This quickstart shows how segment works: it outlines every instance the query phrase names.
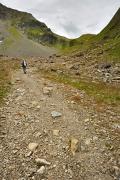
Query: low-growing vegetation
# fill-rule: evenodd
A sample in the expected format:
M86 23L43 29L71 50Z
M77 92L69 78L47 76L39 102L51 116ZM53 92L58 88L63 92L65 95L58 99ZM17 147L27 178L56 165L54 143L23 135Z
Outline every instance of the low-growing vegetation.
M9 91L11 87L11 77L13 70L17 69L18 67L18 60L5 60L2 58L0 58L0 105L3 101L3 99Z
M44 77L48 78L57 82L67 84L72 86L73 87L77 88L77 89L85 91L86 94L93 98L98 103L104 103L114 105L120 105L120 88L117 87L112 85L108 85L104 83L100 82L100 83L89 82L85 80L78 80L74 78L67 75L63 75L57 74L57 75L54 73L45 71L43 72L44 76Z

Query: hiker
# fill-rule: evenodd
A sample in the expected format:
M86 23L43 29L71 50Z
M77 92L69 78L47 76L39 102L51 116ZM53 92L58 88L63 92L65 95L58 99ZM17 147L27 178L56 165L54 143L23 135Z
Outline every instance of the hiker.
M23 60L21 64L22 64L22 66L24 74L26 74L27 63L26 60Z

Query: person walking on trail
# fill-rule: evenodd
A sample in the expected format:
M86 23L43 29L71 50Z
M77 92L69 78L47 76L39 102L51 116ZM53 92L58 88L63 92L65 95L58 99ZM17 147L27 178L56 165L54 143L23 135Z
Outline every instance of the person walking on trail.
M27 64L26 60L23 60L22 62L22 66L24 74L28 73L26 71L27 68Z

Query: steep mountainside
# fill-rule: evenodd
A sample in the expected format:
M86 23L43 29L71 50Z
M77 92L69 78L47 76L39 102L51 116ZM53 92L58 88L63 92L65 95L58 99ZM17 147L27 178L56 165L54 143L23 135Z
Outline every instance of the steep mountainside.
M79 38L70 41L70 46L64 49L64 55L58 58L54 57L52 59L52 64L43 64L43 71L48 73L48 76L56 81L66 83L71 85L79 89L83 89L85 91L90 95L98 99L98 101L103 101L111 103L112 101L113 105L115 102L120 103L120 89L119 91L120 85L120 9L119 9L108 25L97 35L90 34L84 35ZM51 58L50 61L51 63Z
M120 7L117 12L114 16L110 22L101 32L98 36L102 38L100 39L103 39L116 38L120 37Z
M40 22L33 17L32 14L27 13L18 11L13 9L9 8L6 7L1 4L0 5L0 19L10 21L12 26L14 26L18 28L26 34L28 38L38 42L41 43L49 45L57 45L57 44L62 46L62 45L66 44L67 39L63 37L57 35L52 32L44 23Z
M18 11L7 7L1 4L0 5L0 54L8 55L13 56L46 56L51 55L57 51L51 47L59 47L59 48L65 45L67 45L67 39L64 38L55 34L43 23L36 20L31 14L23 12Z
M86 53L86 51L93 51L95 49L97 53L102 50L103 50L105 54L115 57L119 58L120 54L120 7L117 12L114 16L110 22L98 35L94 35L90 34L81 36L81 37L70 41L70 45L68 49L67 47L65 50L67 52L71 51L76 52L81 51Z
M4 6L0 3L0 41L4 41L4 45L0 47L0 53L11 51L13 52L14 47L19 44L20 49L19 52L22 52L21 48L21 44L23 48L24 46L24 41L28 42L26 47L32 43L31 47L34 47L30 51L33 56L36 54L36 51L39 52L39 49L38 44L43 45L42 49L46 49L47 48L43 46L55 47L53 48L61 49L63 53L69 53L73 52L75 54L80 54L78 53L87 54L91 54L91 56L104 53L104 58L107 58L118 59L120 55L120 10L119 8L117 12L108 25L97 35L90 34L84 35L83 35L79 38L71 40L69 40L66 38L57 35L52 32L44 23L40 22L34 18L31 14L25 12L21 12ZM22 43L17 41L21 39L22 37ZM34 46L35 41L37 44L37 48L35 43L35 45ZM13 45L13 42L16 42L15 45ZM34 52L35 49L35 54Z

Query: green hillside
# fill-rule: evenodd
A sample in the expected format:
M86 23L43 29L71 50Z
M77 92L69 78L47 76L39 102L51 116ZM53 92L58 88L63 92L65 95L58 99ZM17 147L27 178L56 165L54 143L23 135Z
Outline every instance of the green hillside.
M69 44L69 48L64 48L64 52L66 53L73 52L73 53L78 51L85 52L85 53L92 50L92 52L95 48L96 52L98 52L103 49L105 57L106 56L109 56L115 58L116 58L120 57L120 10L119 8L117 12L115 15L107 26L97 35L87 34L88 35L83 35L80 37L76 39L71 40Z
M59 49L67 45L69 41L65 38L57 35L52 32L44 23L40 22L34 18L31 14L25 12L21 12L7 7L1 4L0 5L0 54L8 55L13 56L25 56L23 57L32 56L48 56L53 54L57 51L53 48L55 48Z
M67 39L63 37L57 35L52 32L44 23L40 22L33 17L32 14L28 13L22 12L15 10L6 7L1 4L0 5L0 19L5 21L6 20L10 22L12 26L13 26L22 31L28 38L33 40L41 44L50 45L59 46L63 46L67 45Z
M0 35L0 40L3 42L0 45L0 54L5 55L7 55L15 57L23 57L40 56L49 56L55 53L56 51L56 50L47 46L43 46L43 45L31 40L18 29L14 26L11 26L11 24L8 20L7 22L2 20L0 20L0 30L1 34Z
M53 33L44 23L40 22L33 17L32 14L11 9L0 4L0 39L4 42L2 46L0 46L0 53L6 52L10 52L7 54L10 54L11 50L13 55L14 55L13 51L14 47L17 47L18 53L25 54L29 55L29 53L22 50L21 49L21 44L23 48L28 46L28 51L30 47L30 50L31 54L35 55L35 54L39 55L39 48L42 49L42 54L46 54L46 50L50 49L45 46L53 47L61 51L61 53L77 53L79 52L84 54L88 53L92 55L93 54L98 54L102 52L104 53L104 57L107 58L118 59L120 56L120 8L110 22L98 35L90 34L83 35L79 38L70 40L64 37L62 37ZM52 54L56 51L52 49Z

